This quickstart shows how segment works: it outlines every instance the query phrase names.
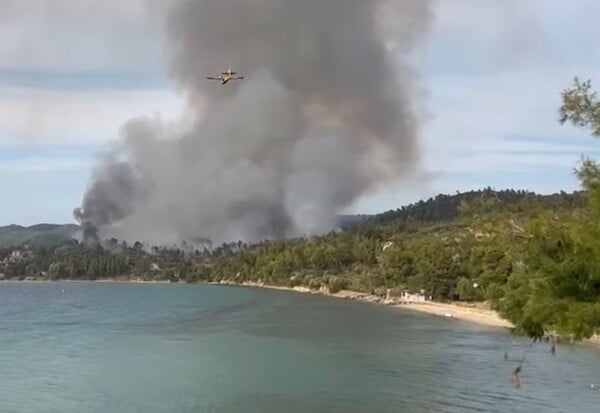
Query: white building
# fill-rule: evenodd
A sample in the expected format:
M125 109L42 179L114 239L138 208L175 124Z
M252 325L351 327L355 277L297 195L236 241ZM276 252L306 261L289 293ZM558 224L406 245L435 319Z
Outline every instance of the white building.
M422 293L410 293L406 291L404 291L401 296L400 298L402 301L409 302L424 302L428 301L426 296Z

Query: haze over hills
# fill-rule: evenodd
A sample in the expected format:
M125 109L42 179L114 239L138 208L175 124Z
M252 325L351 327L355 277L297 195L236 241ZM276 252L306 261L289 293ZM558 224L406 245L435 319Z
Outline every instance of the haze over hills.
M13 224L0 226L0 248L6 247L28 245L35 247L50 246L58 245L65 242L78 237L82 228L76 224L57 224L43 223L29 226L24 226ZM347 214L338 216L336 229L344 230L357 223L369 217L369 215L357 215Z
M55 224L44 223L29 226L9 225L0 227L0 247L15 246L26 244L34 246L47 246L60 244L74 237L80 229L78 225L74 224Z
M494 194L500 201L511 204L528 197L545 203L549 205L555 202L564 202L564 192L550 195L541 195L530 191L509 189L497 191L491 188L453 194L439 194L434 197L377 214L342 214L337 216L337 222L333 230L348 230L354 225L366 220L382 223L410 217L421 222L436 222L454 219L459 215L458 209L461 201L470 201L483 194ZM35 247L51 246L58 245L74 238L79 238L81 227L76 224L55 224L43 223L30 226L10 225L0 227L0 247L28 245ZM581 201L581 192L575 192L572 198L574 203Z

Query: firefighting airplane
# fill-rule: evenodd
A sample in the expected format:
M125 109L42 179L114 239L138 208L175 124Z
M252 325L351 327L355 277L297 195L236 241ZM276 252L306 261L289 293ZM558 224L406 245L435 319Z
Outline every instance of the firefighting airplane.
M221 85L225 85L227 83L231 80L240 80L244 79L244 76L232 76L237 74L237 72L233 72L230 67L226 72L222 72L219 76L215 77L208 77L205 79L214 80L219 80Z

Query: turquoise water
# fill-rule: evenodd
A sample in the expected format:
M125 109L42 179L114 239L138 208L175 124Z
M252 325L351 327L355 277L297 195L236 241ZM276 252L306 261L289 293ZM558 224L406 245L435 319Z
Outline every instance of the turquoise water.
M510 386L510 373L525 350L523 341L513 345L511 338L501 331L408 311L317 296L267 290L211 286L80 283L16 283L0 282L0 412L4 413L195 412L285 413L306 412L600 412L600 391L591 390L590 383L600 384L600 350L583 346L559 346L554 357L546 344L536 345L527 354L522 376L523 388L518 391ZM504 361L504 352L509 351L509 361Z

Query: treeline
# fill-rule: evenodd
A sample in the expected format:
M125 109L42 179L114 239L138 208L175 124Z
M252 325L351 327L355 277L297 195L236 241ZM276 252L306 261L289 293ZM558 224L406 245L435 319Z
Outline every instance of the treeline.
M451 220L457 218L460 213L459 209L461 204L465 202L471 202L482 197L493 197L505 205L512 205L523 212L532 207L541 206L554 209L565 209L580 208L584 206L586 201L583 191L568 194L564 191L550 195L541 195L530 191L509 189L497 191L488 187L481 190L476 190L462 193L458 192L454 195L440 194L425 201L422 200L416 203L369 217L368 221L380 223L407 219L411 218L421 222L437 222Z
M277 241L242 250L216 260L205 275L212 281L227 280L238 281L260 281L273 284L302 285L312 288L328 287L335 290L340 288L382 294L389 288L398 294L405 290L414 292L424 290L425 294L439 300L455 300L476 301L497 298L510 277L522 267L531 224L547 213L566 225L585 211L579 194L561 194L560 198L527 197L509 204L501 201L496 192L487 190L469 202L463 200L458 209L460 214L456 219L432 224L419 221L409 215L382 223L375 221L361 223L342 233L332 234L307 241Z
M246 246L240 242L225 244L209 251L188 248L185 244L181 247L154 247L148 248L139 242L129 245L111 238L102 245L90 246L75 240L64 242L60 245L42 246L16 246L0 248L0 278L22 280L27 279L66 280L89 280L113 278L152 280L183 280L191 282L200 280L197 270L200 266L209 264Z

